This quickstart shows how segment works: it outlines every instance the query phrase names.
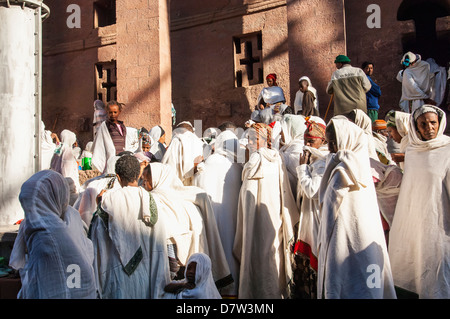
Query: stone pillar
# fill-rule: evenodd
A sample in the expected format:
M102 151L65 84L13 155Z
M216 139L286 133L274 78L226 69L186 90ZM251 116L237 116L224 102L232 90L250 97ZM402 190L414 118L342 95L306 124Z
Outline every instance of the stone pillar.
M148 129L156 125L161 125L167 133L166 137L170 142L171 130L171 69L168 0L117 0L116 12L117 16L116 24L117 28L117 101L127 104L121 116L126 125L137 128L144 126Z
M287 12L290 74L291 100L291 105L294 105L295 95L298 88L298 81L301 76L309 76L313 86L317 89L320 111L320 115L324 117L331 96L326 93L326 87L335 69L334 60L337 55L342 54L346 54L346 44L344 10L344 4L342 0L287 0ZM331 118L333 107L332 103L327 118Z

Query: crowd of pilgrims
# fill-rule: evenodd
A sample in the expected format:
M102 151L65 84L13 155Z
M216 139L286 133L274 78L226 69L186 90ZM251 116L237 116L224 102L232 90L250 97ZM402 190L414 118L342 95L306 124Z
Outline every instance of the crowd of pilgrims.
M23 184L19 198L25 213L10 259L10 266L19 271L22 283L18 298L191 299L368 298L450 298L450 138L445 135L446 116L442 109L425 100L404 111L391 110L382 120L367 106L369 89L376 86L368 73L351 66L348 57L339 55L336 59L337 73L345 69L346 76L334 73L326 91L336 97L333 115L326 123L319 113L317 94L308 77L301 77L294 107L286 105L282 89L276 84L276 74L270 74L245 127L237 127L233 122L223 122L200 133L188 120L174 125L171 140L167 141L162 126L134 129L119 119L124 105L116 101L95 101L93 140L81 152L75 133L65 129L58 136L42 127L42 169ZM80 183L80 167L99 173L94 177ZM342 97L354 94L356 103L344 102ZM350 73L354 81L344 81ZM343 95L340 90L354 91Z

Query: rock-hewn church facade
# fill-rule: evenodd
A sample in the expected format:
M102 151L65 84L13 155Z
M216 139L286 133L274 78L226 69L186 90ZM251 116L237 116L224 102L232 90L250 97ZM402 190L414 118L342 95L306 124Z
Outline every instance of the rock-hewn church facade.
M47 128L58 133L65 128L75 131L82 146L92 139L93 102L97 99L105 101L115 99L126 104L122 117L126 125L147 128L160 124L170 133L172 126L171 102L176 108L176 122L201 120L202 130L231 120L241 127L250 115L250 107L255 104L260 90L264 87L267 74L276 73L287 98L287 104L293 105L299 77L307 75L318 92L321 116L325 113L331 97L324 92L334 68L334 58L340 54L347 54L355 67L367 60L374 62L375 69L373 77L382 89L380 117L389 109L397 109L401 93L401 84L395 79L402 55L409 50L433 58L441 65L446 67L449 61L450 25L448 1L398 0L220 0L210 1L176 0L45 0L51 11L50 17L43 23L43 91L42 115Z

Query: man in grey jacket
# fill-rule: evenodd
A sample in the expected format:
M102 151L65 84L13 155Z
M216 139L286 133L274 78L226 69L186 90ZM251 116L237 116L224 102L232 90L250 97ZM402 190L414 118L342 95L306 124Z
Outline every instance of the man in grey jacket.
M371 84L363 70L359 68L350 65L351 60L346 55L338 55L334 62L337 69L332 75L327 87L327 94L334 94L334 115L346 114L355 109L360 109L367 113L366 93L371 89Z

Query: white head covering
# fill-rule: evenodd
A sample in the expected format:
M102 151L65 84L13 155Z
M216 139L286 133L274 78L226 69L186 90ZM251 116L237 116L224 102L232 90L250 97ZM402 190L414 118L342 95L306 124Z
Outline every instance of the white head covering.
M410 52L405 53L402 58L401 60L401 64L406 60L404 59L408 58L410 63L413 63L417 58L416 54L413 54L415 53L408 51Z
M20 225L19 233L15 242L10 261L10 265L15 269L21 269L22 288L18 296L22 298L96 298L96 291L93 266L93 249L91 241L87 239L79 213L69 205L69 186L62 175L52 170L43 170L35 174L22 185L19 199L25 212L25 219ZM80 288L71 288L67 285L68 277L67 269L71 265L77 265L80 269Z
M368 115L363 111L360 109L354 109L353 111L355 114L355 124L359 126L364 131L367 136L368 148L369 156L375 160L379 161L379 158L376 152L375 144L372 131L372 121Z
M440 147L446 145L450 142L450 137L443 134L446 128L446 114L439 108L435 106L431 105L425 104L413 112L410 119L409 124L409 132L408 134L410 143L409 146L418 149L425 150L429 150ZM437 137L431 140L426 141L422 140L417 128L416 123L416 119L422 114L427 112L437 113L439 121L439 127Z
M194 253L189 257L186 268L185 273L186 277L187 266L192 262L196 262L195 284L195 288L191 289L187 289L183 290L177 298L184 299L222 299L213 279L211 268L211 261L208 255L201 253Z
M160 126L158 125L151 128L148 134L153 138L153 140L157 142L161 137L163 133L163 132Z
M240 148L238 139L236 135L230 130L225 130L218 135L215 141L214 146L214 153L219 154L231 160L236 162L237 154Z
M320 192L321 195L325 194L326 188L328 187L327 183L331 173L338 163L343 163L346 170L347 180L342 182L346 184L345 186L352 186L358 189L361 187L366 187L371 180L370 162L367 156L367 134L358 126L344 117L333 117L330 121L328 125L333 123L336 132L337 146L338 151L334 154L328 157L326 169L323 177ZM323 198L319 200L322 202Z
M72 146L76 141L76 134L66 129L61 132L61 144L60 153L58 154L55 153L52 159L51 164L51 169L61 174L65 177L71 177L76 185L77 191L79 191L80 187L79 179L78 164L75 157Z
M281 123L282 130L284 135L285 144L289 144L294 140L303 140L304 134L307 127L305 123L305 116L301 115L285 114Z

